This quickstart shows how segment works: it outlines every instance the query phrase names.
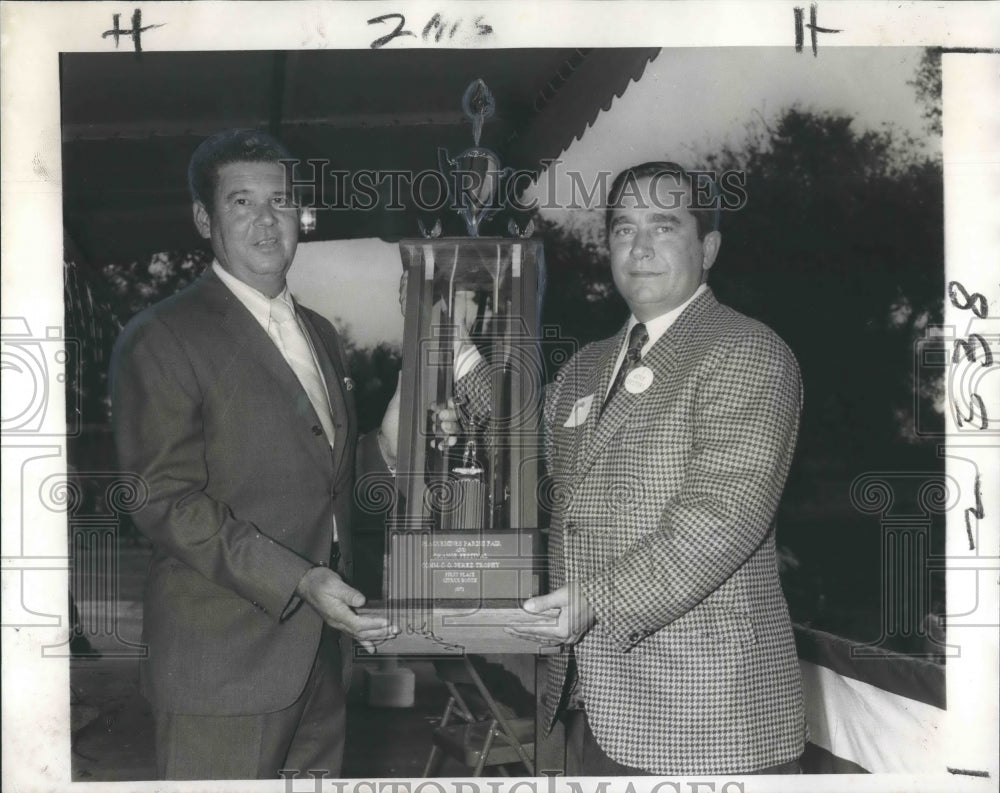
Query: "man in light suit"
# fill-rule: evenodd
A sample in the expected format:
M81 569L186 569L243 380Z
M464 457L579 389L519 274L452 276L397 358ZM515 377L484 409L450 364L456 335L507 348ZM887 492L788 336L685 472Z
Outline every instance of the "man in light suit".
M778 577L773 520L797 440L801 395L798 363L771 329L718 303L705 282L719 252L718 209L696 207L690 175L674 163L645 163L618 175L609 197L607 229L614 283L633 313L625 327L612 338L585 346L560 372L547 391L544 413L549 470L561 492L550 533L550 593L525 602L526 611L553 614L553 624L515 626L512 633L572 649L549 662L547 721L565 720L568 774L708 774L797 772L805 737L801 684L790 618ZM472 377L458 388L471 413L479 401Z
M195 227L211 243L216 261L194 284L140 314L128 324L117 343L112 364L113 421L121 469L140 473L148 488L148 499L134 520L154 544L145 597L143 632L150 654L142 666L142 687L154 710L159 778L275 778L281 769L338 775L343 752L345 712L341 634L368 647L396 630L383 619L355 614L365 598L344 581L351 574L350 514L357 435L352 387L338 334L329 322L291 299L284 279L296 251L299 220L282 160L291 156L277 140L253 130L230 130L206 139L193 155L189 171Z

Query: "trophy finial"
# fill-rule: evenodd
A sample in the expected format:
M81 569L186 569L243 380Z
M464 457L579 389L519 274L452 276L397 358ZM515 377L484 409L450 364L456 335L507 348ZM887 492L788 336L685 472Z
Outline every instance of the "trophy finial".
M501 168L497 153L479 145L484 121L495 114L495 101L492 93L480 77L469 84L463 95L462 105L465 115L472 121L474 145L454 157L450 156L446 148L438 147L438 158L441 175L445 177L445 181L452 207L456 210L465 223L468 234L472 237L478 237L480 223L498 212L503 206L497 201L502 195L502 183L513 172L512 168Z
M435 222L432 228L428 229L426 227L422 220L418 218L417 221L418 228L422 236L423 237L429 239L440 237L442 233L442 228L440 219L435 219Z
M482 78L477 78L469 84L463 96L462 104L465 115L472 121L474 145L479 146L483 126L486 119L492 117L495 112L495 101L493 95Z

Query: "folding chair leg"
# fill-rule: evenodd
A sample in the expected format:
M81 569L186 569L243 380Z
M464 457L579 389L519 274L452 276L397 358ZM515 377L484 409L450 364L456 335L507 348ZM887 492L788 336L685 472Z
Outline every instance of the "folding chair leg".
M490 709L493 715L493 731L500 730L506 735L525 766L530 776L535 776L534 763L515 736L506 718L491 704ZM470 676L481 695L488 704L493 702L492 696L479 676L468 657L464 657L464 662Z
M440 748L435 744L432 748L422 775L423 778L429 778L435 776L440 769L443 759L443 754Z
M487 735L483 746L480 752L480 757L474 770L473 777L477 777L481 776L485 766L488 755L491 749L498 731L497 722L494 720Z
M441 750L437 745L432 743L431 751L424 769L423 777L426 778L431 776L438 771L443 760L443 754ZM437 727L445 727L449 722L450 716L454 711L456 703L454 695L452 695L447 703L442 717Z

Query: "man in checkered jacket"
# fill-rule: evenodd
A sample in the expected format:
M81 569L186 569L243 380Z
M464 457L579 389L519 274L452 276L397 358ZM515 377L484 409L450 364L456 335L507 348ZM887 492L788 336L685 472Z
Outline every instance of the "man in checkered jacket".
M550 624L513 626L511 632L568 650L550 661L546 715L550 728L558 717L567 724L567 773L575 775L797 773L806 738L801 683L789 612L779 583L773 520L796 444L801 400L800 372L791 352L773 330L718 303L705 281L719 251L718 209L693 207L691 176L674 163L646 163L618 175L610 194L607 227L613 277L633 316L616 336L584 347L564 366L547 390L544 415L549 469L559 494L550 533L550 593L526 601L526 611L553 615ZM481 416L489 402L488 381L473 371L459 374L455 392L463 412Z

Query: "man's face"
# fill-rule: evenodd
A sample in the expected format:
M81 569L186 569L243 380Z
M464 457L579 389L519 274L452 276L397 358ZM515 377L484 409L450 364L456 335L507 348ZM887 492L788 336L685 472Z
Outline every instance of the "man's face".
M272 297L284 289L285 275L293 260L298 238L298 211L293 208L284 168L280 163L262 162L236 162L221 166L218 170L213 209L210 213L199 201L194 204L195 223L203 238L210 239L214 254L223 268L243 282Z
M638 320L644 322L676 308L689 298L705 279L716 258L721 240L720 232L712 231L699 241L695 217L688 210L690 193L685 184L672 176L666 175L660 178L650 177L639 179L624 189L620 206L613 209L609 232L612 274L617 288Z

